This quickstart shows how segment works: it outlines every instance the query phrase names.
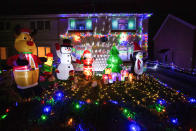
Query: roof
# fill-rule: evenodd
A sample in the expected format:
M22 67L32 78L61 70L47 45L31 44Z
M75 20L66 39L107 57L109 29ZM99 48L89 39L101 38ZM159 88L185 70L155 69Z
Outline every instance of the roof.
M153 38L154 41L158 36L161 31L167 22L170 18L175 20L185 25L191 29L194 30L196 29L196 26L189 23L173 15L169 14L163 22L161 26Z
M32 15L8 15L0 16L0 19L7 19L12 18L10 19L16 18L14 19L27 18L63 18L78 17L97 17L104 16L119 17L140 17L147 18L151 17L152 13L84 13L86 14L80 13L74 13L70 14L48 14Z

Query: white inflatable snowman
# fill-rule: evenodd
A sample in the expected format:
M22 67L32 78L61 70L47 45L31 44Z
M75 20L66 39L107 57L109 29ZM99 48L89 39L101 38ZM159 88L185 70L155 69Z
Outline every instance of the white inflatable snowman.
M135 41L134 43L134 52L136 60L135 63L134 68L134 72L138 75L142 75L143 73L143 59L142 61L143 57L143 54L141 49L137 43Z
M63 41L63 45L60 46L57 42L56 47L56 51L57 55L60 59L60 65L59 63L56 73L57 71L57 78L61 80L67 80L69 76L69 72L72 70L74 70L72 63L71 64L72 59L75 60L75 56L74 58L71 53L72 53L72 49L71 40L67 39L64 39Z

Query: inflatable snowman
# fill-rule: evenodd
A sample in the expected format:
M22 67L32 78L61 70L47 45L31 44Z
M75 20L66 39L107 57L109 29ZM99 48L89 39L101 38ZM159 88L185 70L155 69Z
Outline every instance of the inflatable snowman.
M72 63L71 62L73 58L73 60L76 59L72 56L71 52L72 54L72 49L71 40L67 39L64 39L63 41L63 45L60 46L57 42L56 47L56 51L57 55L60 59L61 63L58 66L57 71L56 69L57 74L57 78L61 80L67 80L69 77L69 72L72 70L74 70Z

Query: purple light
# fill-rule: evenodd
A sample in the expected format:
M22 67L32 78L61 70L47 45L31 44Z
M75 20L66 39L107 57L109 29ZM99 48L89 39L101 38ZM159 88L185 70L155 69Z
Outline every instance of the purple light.
M51 110L51 106L45 106L43 110L45 114L46 113L49 113Z

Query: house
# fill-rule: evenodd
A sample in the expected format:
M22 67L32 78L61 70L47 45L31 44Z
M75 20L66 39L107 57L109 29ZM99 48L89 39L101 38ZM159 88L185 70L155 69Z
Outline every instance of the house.
M89 49L97 60L93 63L97 63L100 68L94 70L103 70L106 65L106 60L109 55L108 53L114 42L117 46L120 53L119 55L123 61L129 61L130 57L130 53L132 52L131 45L133 41L137 41L143 49L147 58L148 40L148 18L153 14L145 13L114 13L116 14L108 13L101 13L97 14L95 13L93 14L58 14L30 15L26 15L0 16L0 49L1 59L4 60L13 55L17 53L14 47L14 29L21 27L24 28L29 28L33 31L36 31L36 35L34 36L34 40L38 48L33 53L40 57L44 57L48 52L52 52L57 60L55 48L55 43L62 44L63 39L68 38L72 40L73 52L78 59L80 58L83 53L84 49Z
M156 34L153 39L154 43L154 53L155 59L159 61L160 62L167 64L171 64L172 63L178 67L188 71L190 71L196 68L196 26L189 23L185 21L170 14L169 14L164 21Z

